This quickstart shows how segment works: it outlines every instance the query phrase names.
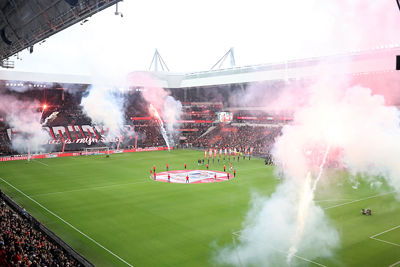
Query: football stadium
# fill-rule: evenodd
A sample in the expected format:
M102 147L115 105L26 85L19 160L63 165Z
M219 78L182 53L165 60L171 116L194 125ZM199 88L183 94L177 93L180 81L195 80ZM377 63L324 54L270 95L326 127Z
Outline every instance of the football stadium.
M125 74L123 83L117 84L101 81L90 75L19 70L13 59L17 53L43 43L53 35L110 9L123 18L118 0L98 1L91 0L29 1L1 1L0 83L0 266L390 266L400 266L400 68L400 45L391 45L327 55L318 55L269 63L237 66L233 47L208 71L171 72L156 49L149 69L132 70ZM390 7L398 9L394 0Z

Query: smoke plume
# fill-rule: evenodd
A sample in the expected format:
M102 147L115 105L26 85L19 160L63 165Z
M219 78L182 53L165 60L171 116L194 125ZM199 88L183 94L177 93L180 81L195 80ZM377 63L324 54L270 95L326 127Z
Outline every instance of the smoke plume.
M44 152L45 150L44 144L47 142L49 137L46 131L42 130L41 120L42 114L39 110L40 104L36 101L29 102L27 101L22 101L10 95L5 95L0 93L0 113L5 115L5 119L10 127L14 128L19 132L12 138L12 148L20 153L26 153L30 150L31 153Z
M167 96L164 103L162 111L163 117L167 122L167 130L171 133L173 132L175 127L176 127L178 120L181 118L182 114L182 105L180 101L175 99L171 96Z
M169 136L168 138L173 146L173 138L174 129L179 125L178 121L182 115L182 105L180 101L173 98L170 94L170 92L164 89L156 77L152 77L150 74L142 72L135 72L130 74L129 79L130 85L138 87L143 87L142 96L150 106L150 103L160 114L162 120L166 121L167 131ZM154 112L150 112L151 114Z
M321 62L321 71L314 77L300 77L295 81L267 82L250 85L244 93L231 99L234 106L262 106L266 111L280 113L290 112L293 116L293 123L283 127L281 136L276 140L272 154L284 180L270 197L253 197L253 207L249 212L238 239L237 246L226 247L221 250L218 258L220 262L241 266L279 266L296 264L296 257L301 256L309 260L333 255L335 250L340 244L339 235L324 212L314 201L314 188L318 189L318 180L331 179L326 169L336 165L346 169L354 176L359 175L372 184L379 184L381 177L400 195L400 168L396 162L400 155L400 126L399 111L391 105L399 103L398 76L389 74L367 74L369 78L344 76L349 72L351 58L346 58L342 65L344 69L339 70L323 69L325 62ZM305 18L299 20L301 24L287 25L290 29L276 27L274 37L280 50L292 58L304 57L303 49L309 49L310 55L315 56L321 53L322 46L325 54L347 51L364 50L393 46L393 36L398 36L397 23L400 19L395 3L388 1L371 1L367 6L365 1L351 1L306 2L284 1L301 6L295 13ZM293 30L297 33L295 40L301 45L293 45L293 34L286 35ZM303 27L305 22L312 22L309 27ZM279 38L283 32L286 40ZM288 7L280 2L276 5ZM376 19L382 15L385 19ZM271 21L276 21L272 15Z
M299 256L312 260L318 257L326 257L331 256L335 248L339 246L339 235L322 210L314 201L314 186L318 188L318 179L330 179L323 167L338 166L345 168L354 176L359 175L376 185L382 177L400 195L400 168L396 160L400 157L400 117L399 110L386 104L383 96L374 94L369 88L359 86L345 87L347 80L334 78L318 80L301 91L292 90L290 98L297 97L304 100L303 105L294 106L294 119L292 124L283 127L282 134L274 143L273 155L284 177L284 181L269 198L253 197L253 207L249 213L240 235L238 247L227 247L222 250L218 259L222 262L238 265L250 266L254 265L273 266L289 264ZM281 94L274 103L285 103L286 94Z
M94 123L99 124L103 126L108 129L108 135L107 137L111 138L120 137L121 133L124 123L124 98L119 94L115 91L113 87L109 85L99 84L95 84L90 87L88 95L82 98L81 104L84 112Z

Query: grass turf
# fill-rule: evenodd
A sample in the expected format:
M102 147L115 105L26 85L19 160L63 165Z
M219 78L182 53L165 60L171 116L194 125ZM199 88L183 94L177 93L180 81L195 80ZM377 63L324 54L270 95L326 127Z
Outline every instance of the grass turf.
M152 181L148 175L154 163L159 171L165 171L165 164L169 164L171 170L182 169L185 161L190 169L205 169L197 166L197 160L203 157L204 151L190 151L151 152L116 154L108 158L101 156L58 158L41 160L0 163L0 188L73 247L97 266L127 266L122 260L135 266L214 266L215 244L222 245L232 243L232 232L239 231L249 206L252 191L267 195L272 193L279 182L273 175L273 168L265 165L262 159L242 160L234 164L238 175L236 179L224 182L205 184L171 184ZM329 266L388 266L400 261L400 228L378 235L378 239L390 242L386 243L369 237L400 225L400 204L386 186L377 189L364 182L360 183L357 189L352 188L346 173L335 173L330 181L321 183L316 196L317 203L323 207L341 234L341 246L332 258L314 259L319 263ZM373 216L360 216L360 210L367 207L373 209ZM55 216L19 192L15 187L60 217ZM222 170L223 164L211 163L209 169ZM298 264L311 266L314 264L299 260ZM63 222L60 218L71 224L75 229Z

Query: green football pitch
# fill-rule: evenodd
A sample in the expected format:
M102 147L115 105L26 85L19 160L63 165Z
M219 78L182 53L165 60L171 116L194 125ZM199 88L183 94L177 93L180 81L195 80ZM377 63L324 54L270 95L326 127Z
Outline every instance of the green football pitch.
M234 165L238 176L234 179L224 182L201 184L178 184L159 182L149 179L150 171L155 163L158 171L165 171L165 164L169 164L171 170L180 170L186 162L189 169L205 169L205 166L197 166L197 160L204 156L204 151L170 151L115 154L107 158L103 155L46 159L40 160L4 162L0 164L0 188L34 216L97 266L218 266L213 259L218 247L232 244L235 232L241 229L253 192L269 196L281 181L274 176L273 167L264 165L263 159L242 160ZM318 258L311 261L298 259L295 264L303 266L400 266L400 204L394 192L384 184L378 189L361 180L357 188L353 188L346 174L331 170L333 174L319 185L316 197L317 203L322 206L340 234L341 244L332 258ZM373 216L362 216L359 211L363 208L372 208ZM223 164L210 163L210 170L223 171Z

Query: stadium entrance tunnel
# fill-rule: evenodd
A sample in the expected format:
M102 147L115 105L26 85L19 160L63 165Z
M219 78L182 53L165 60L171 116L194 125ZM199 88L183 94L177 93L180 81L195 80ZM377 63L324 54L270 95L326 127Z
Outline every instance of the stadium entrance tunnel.
M170 183L187 183L187 177L189 177L188 183L192 184L197 183L209 183L227 181L229 176L229 180L234 178L233 174L226 172L210 170L174 170L172 171L168 171L156 173L156 181L164 182L168 182L168 173L170 176ZM154 180L154 175L150 177Z

